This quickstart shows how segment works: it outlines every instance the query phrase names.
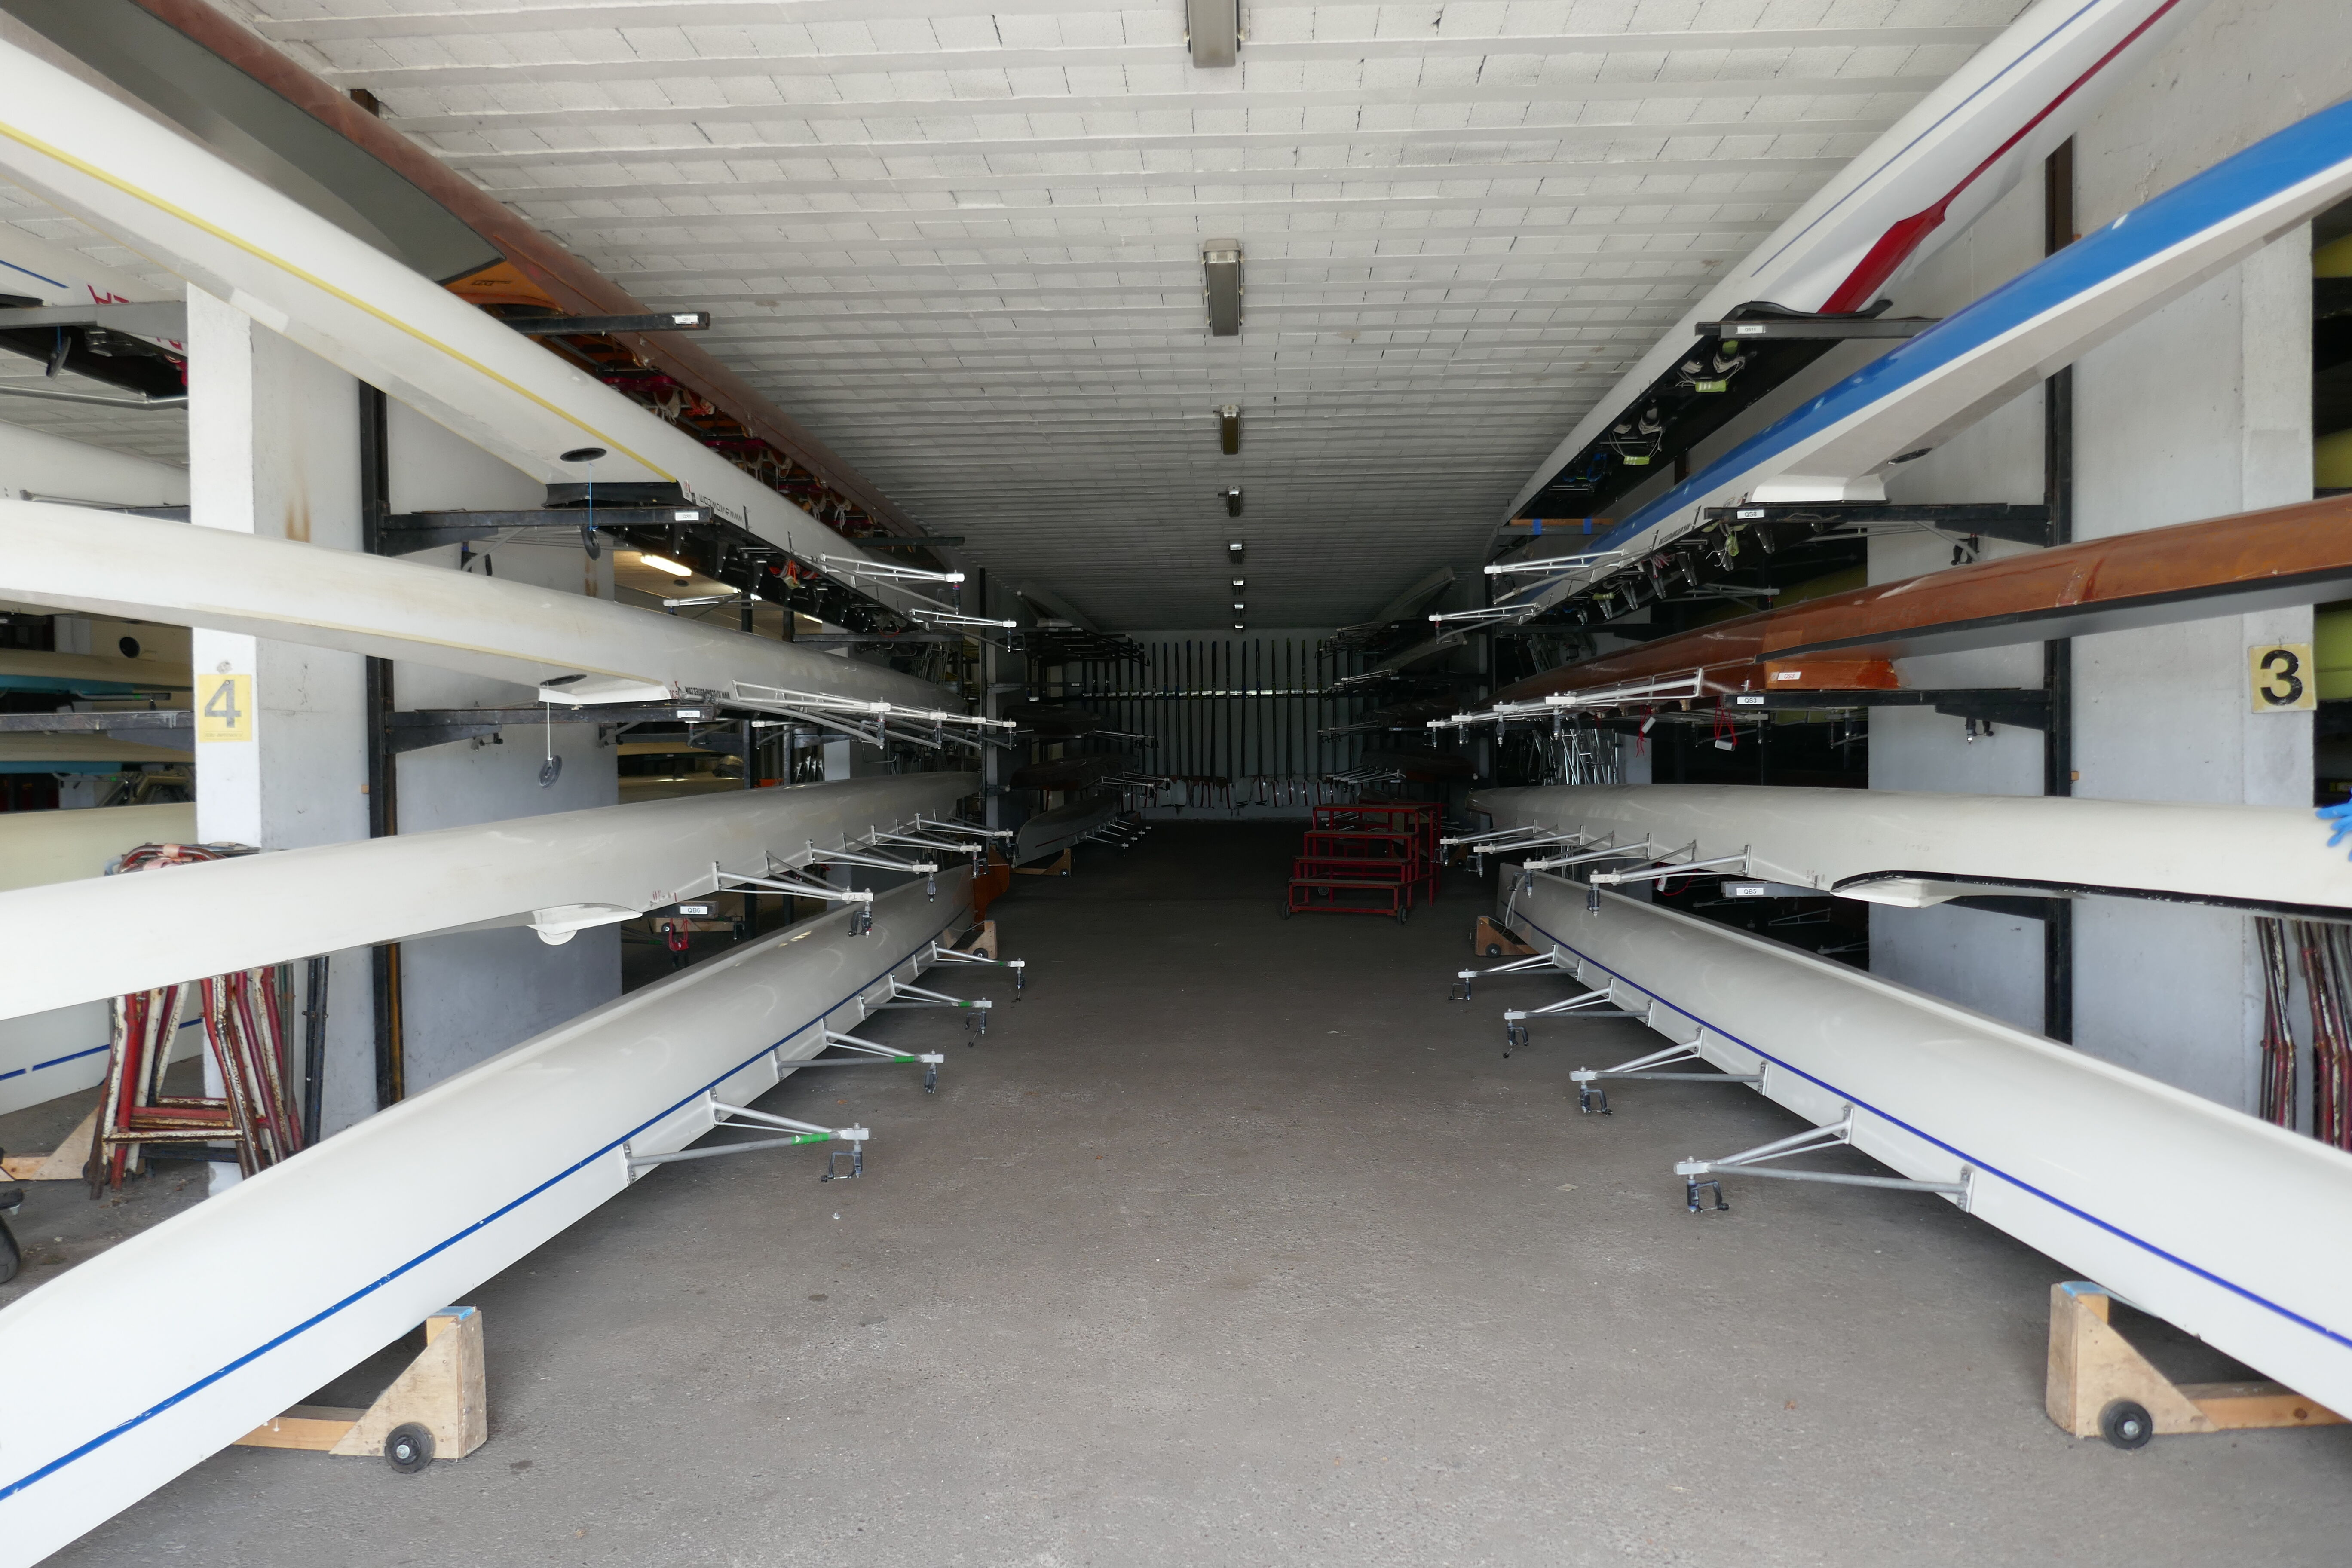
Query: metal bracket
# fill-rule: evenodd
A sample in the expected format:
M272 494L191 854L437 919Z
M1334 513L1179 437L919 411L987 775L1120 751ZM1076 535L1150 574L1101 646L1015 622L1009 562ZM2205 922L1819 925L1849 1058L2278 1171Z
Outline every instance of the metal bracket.
M1646 838L1641 845L1615 846L1605 842L1593 848L1569 855L1521 863L1524 889L1532 889L1532 874L1540 871L1548 871L1615 858L1654 857L1659 847Z
M706 525L720 521L710 508L682 506L599 507L592 513L579 507L500 510L458 510L394 514L379 529L386 555L412 553L444 545L475 541L509 530L581 530L592 523L599 531L664 528L675 525Z
M1499 731L1511 722L1537 720L1547 721L1629 706L1692 701L1706 696L1706 670L1703 668L1689 673L1567 693L1558 693L1523 702L1499 703L1489 709L1427 721L1429 729L1465 729L1491 722ZM1538 612L1531 605L1517 612L1522 618Z
M1010 731L1018 727L1013 721L938 710L921 710L886 701L866 701L737 681L719 699L731 706L771 713L843 732L883 749L888 747L892 721L899 723L898 740L938 751L950 742L980 748L988 730ZM919 731L929 729L929 738Z
M986 957L941 945L935 940L931 942L929 956L929 963L1009 968L1013 974L1016 1003L1023 999L1021 994L1025 987L1025 959L1003 960Z
M1535 1009L1507 1010L1502 1015L1506 1026L1505 1058L1510 1056L1514 1048L1526 1047L1530 1041L1526 1023L1538 1018L1580 1017L1633 1017L1643 1016L1615 1006L1611 990L1604 987Z
M1930 1192L1955 1199L1965 1211L1969 1206L1974 1171L1964 1166L1958 1183L1933 1183L1901 1177L1885 1177L1771 1167L1763 1162L1851 1143L1856 1110L1848 1103L1837 1123L1811 1129L1730 1155L1713 1159L1685 1159L1675 1163L1674 1172L1685 1179L1687 1209L1693 1213L1701 1212L1700 1189L1713 1188L1716 1211L1727 1210L1717 1181L1701 1181L1697 1178L1724 1172L1775 1178L1894 1190Z
M1478 979L1499 975L1556 969L1551 953L1546 953L1516 959L1484 969L1463 969L1456 973L1456 984L1449 989L1448 1000L1467 1002L1471 999L1474 982Z
M851 1178L862 1174L864 1142L871 1136L869 1130L861 1126L831 1129L742 1107L732 1106L714 1100L711 1103L719 1128L741 1123L755 1127L787 1130L788 1136L637 1156L625 1144L622 1152L633 1180L636 1172L660 1164L704 1159L768 1149L840 1142L850 1143ZM841 1157L838 1152L828 1158L827 1170L820 1181L838 1179L834 1163Z
M1692 858L1637 870L1622 872L1593 872L1589 879L1594 887L1607 886L1613 887L1631 882L1662 880L1690 871L1737 863L1743 876L1750 873L1751 848L1744 848L1738 854L1701 859ZM1695 842L1678 854L1695 855L1697 846Z
M940 1067L946 1058L942 1053L910 1053L895 1050L820 1026L825 1046L847 1049L859 1054L850 1058L808 1058L788 1063L779 1060L779 1067L797 1068L804 1066L849 1067L921 1064L925 1067L924 1086L926 1092L935 1092Z
M1761 1089L1764 1075L1735 1075L1712 1072L1682 1072L1653 1070L1675 1062L1702 1060L1696 1042L1684 1045L1672 1046L1605 1069L1579 1068L1570 1073L1570 1080L1578 1086L1579 1108L1581 1113L1612 1114L1605 1091L1591 1087L1600 1079L1646 1079L1739 1084Z
M1474 874L1483 875L1486 857L1564 845L1580 848L1593 842L1591 836L1579 831L1551 831L1528 825L1478 834L1440 837L1440 850L1467 847Z
M1427 620L1439 625L1464 624L1475 627L1523 619L1530 612L1523 608L1502 606L1493 606L1429 614Z
M1112 817L1078 836L1079 840L1103 843L1123 852L1143 839L1150 832L1149 825L1130 825Z
M963 1010L971 1015L965 1019L966 1030L971 1030L975 1017L978 1023L976 1037L985 1037L992 1004L991 1000L958 998L898 981L894 975L887 977L888 998L877 1005L883 1008L939 1007ZM976 1040L967 1040L967 1047L976 1044Z

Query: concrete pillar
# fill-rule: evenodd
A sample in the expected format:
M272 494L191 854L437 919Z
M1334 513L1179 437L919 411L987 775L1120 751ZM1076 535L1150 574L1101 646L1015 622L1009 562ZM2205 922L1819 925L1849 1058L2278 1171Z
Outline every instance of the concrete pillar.
M192 287L189 292L191 507L194 525L297 541L322 549L355 550L360 543L356 382L226 303ZM278 850L363 838L368 829L361 658L350 654L198 628L190 642L200 700L212 696L223 719L242 709L239 738L196 742L198 837ZM373 1110L373 1036L365 952L332 955L323 1131L343 1125ZM207 689L207 677L244 677L225 697ZM363 889L320 889L320 898L366 897ZM236 1179L233 1167L214 1166L215 1188Z

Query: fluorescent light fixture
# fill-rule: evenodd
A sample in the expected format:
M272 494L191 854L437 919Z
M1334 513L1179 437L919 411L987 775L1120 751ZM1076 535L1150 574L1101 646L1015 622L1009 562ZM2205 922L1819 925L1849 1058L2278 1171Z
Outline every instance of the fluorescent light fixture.
M1240 407L1235 405L1226 405L1218 409L1221 452L1225 455L1236 455L1240 449Z
M640 564L676 577L689 577L692 574L691 568L661 555L648 552L640 551L638 557Z
M1236 517L1242 515L1244 504L1244 492L1240 487L1229 487L1218 493L1224 501L1228 516Z
M1245 630L1245 626L1244 623L1237 621L1233 624L1233 629L1238 632Z
M1245 580L1238 577L1231 580L1231 587L1236 591L1240 591L1245 587Z
M1240 0L1186 0L1186 41L1193 65L1201 68L1223 68L1234 67L1243 36L1240 20Z
M1241 332L1244 288L1242 274L1243 254L1239 239L1211 239L1203 245L1204 300L1212 336L1234 336Z
M1237 566L1243 560L1245 547L1244 542L1232 542L1227 546L1230 561Z

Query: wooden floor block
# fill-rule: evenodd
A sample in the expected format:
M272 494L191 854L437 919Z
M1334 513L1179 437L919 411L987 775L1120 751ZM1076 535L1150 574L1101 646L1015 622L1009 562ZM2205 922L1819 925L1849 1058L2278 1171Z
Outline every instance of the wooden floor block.
M472 1307L452 1307L425 1320L426 1346L385 1392L364 1410L298 1405L236 1441L240 1446L319 1450L342 1456L381 1456L388 1435L404 1425L419 1424L433 1435L435 1458L454 1459L471 1453L487 1440L487 1401L481 1314Z
M7 1178L24 1181L81 1181L95 1133L98 1112L94 1109L55 1150L46 1154L5 1157L0 1165Z
M2114 1401L2131 1400L2146 1410L2156 1436L2341 1424L2346 1418L2276 1383L2262 1382L2175 1384L2110 1325L2110 1297L2095 1284L2074 1280L2052 1286L2045 1406L2051 1420L2075 1437L2102 1436L2101 1415Z
M1478 954L1492 956L1531 956L1537 951L1490 917L1482 916L1475 924L1473 934L1473 948Z
M996 924L993 921L982 921L976 934L972 935L961 944L961 951L993 961L999 957Z

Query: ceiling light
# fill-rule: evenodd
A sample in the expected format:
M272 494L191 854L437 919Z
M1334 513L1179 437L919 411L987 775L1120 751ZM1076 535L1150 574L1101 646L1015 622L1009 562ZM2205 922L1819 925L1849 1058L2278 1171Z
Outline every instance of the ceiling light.
M1241 331L1244 289L1242 276L1243 252L1238 239L1212 239L1203 245L1204 300L1212 336L1237 336Z
M1233 610L1236 613L1241 613L1246 610L1246 604L1236 600L1233 605Z
M648 568L667 574L674 577L690 577L692 568L658 554L641 551L638 556L639 563Z
M1240 487L1229 487L1219 493L1224 502L1228 516L1236 517L1243 514L1244 492Z
M1237 577L1231 580L1231 586L1238 592L1245 587L1245 580Z
M1239 0L1186 0L1186 42L1194 66L1204 69L1235 67L1242 36Z
M1233 624L1233 629L1237 632L1245 630L1245 626L1244 623L1237 621Z
M1240 564L1244 557L1245 547L1244 542L1232 542L1227 547L1231 563L1236 565Z
M1225 405L1218 410L1221 451L1226 455L1236 455L1240 449L1240 407L1235 405Z

